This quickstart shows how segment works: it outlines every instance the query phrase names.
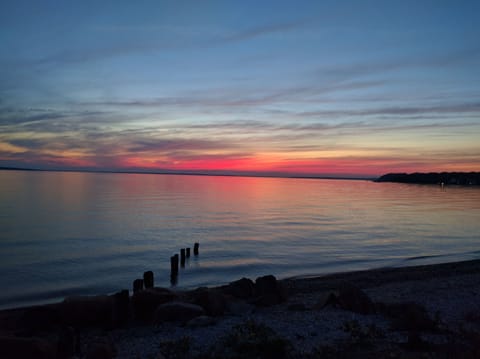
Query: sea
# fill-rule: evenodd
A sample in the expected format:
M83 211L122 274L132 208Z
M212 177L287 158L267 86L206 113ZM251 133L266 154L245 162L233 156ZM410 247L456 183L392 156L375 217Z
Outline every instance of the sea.
M243 277L253 278L271 273L278 278L321 275L345 271L447 262L480 258L480 187L472 187L379 183L367 180L277 178L111 173L20 171L0 171L0 309L55 302L72 295L110 294L122 289L132 289L132 281L142 277L145 271L154 271L155 285L183 289L224 284ZM191 248L192 253L176 276L170 276L170 258L183 248ZM193 255L193 243L199 243L199 255Z

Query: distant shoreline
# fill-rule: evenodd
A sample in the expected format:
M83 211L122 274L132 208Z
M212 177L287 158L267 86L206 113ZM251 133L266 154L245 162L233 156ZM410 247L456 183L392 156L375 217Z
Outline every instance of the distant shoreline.
M183 171L153 171L131 170L104 170L82 169L51 169L29 168L7 167L0 167L0 171L20 171L43 172L62 172L85 173L90 173L125 174L146 174L169 175L201 176L233 177L271 178L303 179L317 179L340 180L359 180L372 181L376 180L376 177L365 176L367 177L354 176L350 177L346 176L332 176L298 175L277 174L243 173L240 172L236 173L221 172Z
M364 176L353 176L305 175L300 175L276 173L271 174L267 173L224 172L220 171L216 172L192 171L177 171L161 170L157 171L145 170L120 170L78 169L53 169L31 168L0 166L0 171L18 171L41 172L58 172L116 174L136 174L171 175L194 176L231 177L272 178L300 179L343 180L370 181L380 183L385 182L415 184L457 185L466 186L480 186L480 172L436 172L424 173L420 172L410 173L388 173L378 177Z
M474 186L480 186L480 172L432 172L430 173L413 173L409 174L405 173L390 173L382 176L375 180L375 182L389 182L413 184L426 184L449 185Z

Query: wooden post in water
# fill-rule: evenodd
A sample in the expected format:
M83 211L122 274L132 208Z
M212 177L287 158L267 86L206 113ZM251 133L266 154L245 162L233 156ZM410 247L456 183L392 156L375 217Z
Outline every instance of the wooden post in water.
M154 286L154 275L152 271L148 271L144 272L143 276L145 288L153 288Z
M143 279L135 279L133 282L133 292L134 294L144 289L144 283Z
M186 248L186 258L189 258L190 256L190 248Z
M180 251L180 261L181 267L184 267L185 265L185 250L183 247Z
M199 244L197 241L194 245L194 255L198 255L199 253Z
M173 277L178 275L178 254L176 254L170 258L171 262L171 276Z
M178 274L179 262L179 255L177 254L174 255L175 261L176 274L177 272Z
M177 274L171 274L170 278L170 282L172 286L173 286L177 285L178 281L178 277Z

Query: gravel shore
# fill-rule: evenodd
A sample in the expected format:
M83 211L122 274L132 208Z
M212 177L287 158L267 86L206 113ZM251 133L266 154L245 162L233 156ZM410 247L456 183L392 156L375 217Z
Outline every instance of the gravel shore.
M187 322L162 322L151 325L132 323L117 329L83 328L76 331L79 344L73 358L164 358L255 357L318 358L368 357L415 358L480 357L480 260L465 262L343 273L320 277L286 279L278 282L289 293L285 300L278 304L265 306L255 305L247 300L230 299L229 308L223 316L205 317ZM0 311L0 333L3 337L22 336L37 336L43 338L54 338L55 334L46 330L27 333L20 328L15 318L20 318L26 309ZM97 342L112 349L106 356L92 356L88 349ZM365 300L370 307L366 312L355 304ZM344 301L341 287L349 285L348 298ZM238 354L238 348L246 348L244 352ZM261 348L274 347L269 351Z

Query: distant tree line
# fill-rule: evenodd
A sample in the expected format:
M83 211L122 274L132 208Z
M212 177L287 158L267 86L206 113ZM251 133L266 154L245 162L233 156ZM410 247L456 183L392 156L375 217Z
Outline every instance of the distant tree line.
M480 172L442 172L440 173L413 173L409 174L405 173L392 173L386 174L376 179L376 182L396 182L403 183L426 184L435 184L456 185L466 185L480 186Z

